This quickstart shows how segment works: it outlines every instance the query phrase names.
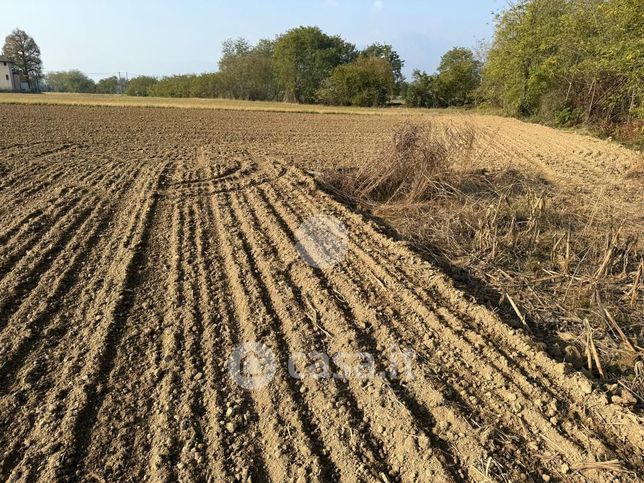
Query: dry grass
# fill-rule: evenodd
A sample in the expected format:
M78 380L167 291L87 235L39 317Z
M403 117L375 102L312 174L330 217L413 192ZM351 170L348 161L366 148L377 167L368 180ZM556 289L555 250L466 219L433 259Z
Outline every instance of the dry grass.
M475 137L473 128L455 128L451 123L438 128L433 124L416 124L408 122L395 131L391 145L385 153L375 161L367 162L359 168L356 176L352 180L352 190L360 199L384 205L415 205L426 201L442 191L447 177L458 163L469 161Z
M0 104L37 104L100 106L129 107L127 106L144 107L187 108L257 111L313 113L379 115L402 114L416 116L441 113L440 109L436 110L401 108L370 108L297 104L280 102L252 101L225 99L180 98L139 97L105 94L49 93L35 94L11 93L0 93Z
M644 375L642 369L644 317L641 300L644 287L643 256L639 239L625 232L623 221L613 218L602 200L589 207L563 195L543 179L529 177L515 170L507 169L490 172L476 167L472 146L477 134L471 126L446 124L440 127L429 122L420 124L406 122L397 129L389 146L378 156L353 171L329 176L327 182L332 188L395 228L400 234L430 256L483 301L517 318L519 325L532 334L549 353L596 377L607 380L607 387L616 401L628 404L644 402Z

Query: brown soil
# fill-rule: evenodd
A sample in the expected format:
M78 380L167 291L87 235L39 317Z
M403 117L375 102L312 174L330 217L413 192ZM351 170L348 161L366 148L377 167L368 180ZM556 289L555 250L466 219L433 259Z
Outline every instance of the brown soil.
M346 166L371 152L391 126L391 117L118 108L1 106L0 123L0 480L81 479L91 481L142 480L411 481L571 479L581 481L634 480L644 472L644 430L643 419L612 403L584 377L540 352L531 340L454 288L442 273L374 225L318 190L313 180L297 167ZM494 118L476 118L479 123L512 123L517 133L498 148L519 163L532 163L556 179L563 177L590 187L606 146L575 136L567 146L548 130ZM347 257L333 268L315 268L305 264L296 248L298 226L317 214L333 215L348 229ZM297 352L359 352L373 354L378 371L374 378L295 379L287 374L288 355ZM228 376L227 362L235 346L246 341L264 342L277 356L276 376L266 388L245 391ZM397 379L380 372L395 345L413 352L412 377ZM620 148L610 147L617 160L610 165L625 171L630 167ZM550 146L552 155L528 161L538 142ZM568 150L587 160L582 169L572 160L555 166Z

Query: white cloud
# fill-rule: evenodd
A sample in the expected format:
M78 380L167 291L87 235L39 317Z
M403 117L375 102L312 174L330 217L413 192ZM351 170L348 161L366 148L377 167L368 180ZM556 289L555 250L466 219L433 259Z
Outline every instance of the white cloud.
M374 0L373 3L373 7L375 11L381 11L384 7L384 0Z
M322 0L322 5L327 8L334 8L338 6L338 0Z

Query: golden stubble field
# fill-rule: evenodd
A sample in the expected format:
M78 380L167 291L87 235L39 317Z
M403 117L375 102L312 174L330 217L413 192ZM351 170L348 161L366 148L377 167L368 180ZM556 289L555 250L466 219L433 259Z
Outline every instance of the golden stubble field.
M607 399L585 376L551 359L525 335L457 289L443 273L373 223L320 191L311 173L352 168L380 151L394 128L407 115L357 115L118 107L0 105L0 479L18 480L81 479L85 480L394 481L512 480L635 481L643 471L644 428L641 417ZM605 203L635 231L642 229L640 184L631 174L642 156L609 143L509 119L455 113L436 117L437 122L469 123L478 130L478 162L493 167L509 165L542 177L582 203ZM322 216L333 217L346 231L343 259L328 266L308 262L301 249L301 226ZM230 358L240 343L262 342L274 355L274 376L266 386L247 389L230 375ZM375 372L368 377L346 374L337 359L329 362L333 376L293 377L288 368L293 354L373 354ZM394 377L387 368L398 347L409 357L410 372Z

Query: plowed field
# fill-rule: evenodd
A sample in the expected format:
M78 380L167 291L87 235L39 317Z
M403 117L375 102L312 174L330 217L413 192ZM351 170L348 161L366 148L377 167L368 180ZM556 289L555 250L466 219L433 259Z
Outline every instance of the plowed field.
M641 418L613 404L584 377L536 350L530 340L455 288L442 273L371 223L323 193L300 167L349 164L369 152L392 124L389 117L94 107L16 106L0 106L0 480L180 481L463 481L529 480L634 481L644 472L644 428ZM627 151L605 143L578 145L586 138L559 133L587 162L580 165L561 155L537 157L539 146L542 128L506 121L522 128L501 138L499 150L517 150L557 176L594 176L597 158L624 172L634 163ZM344 255L334 264L311 264L301 240L301 226L321 215L334 219L346 230ZM263 387L247 388L232 377L230 359L239 344L261 342L274 354L274 377ZM328 354L330 377L288 373L295 354ZM368 353L374 360L368 377L352 374L334 355ZM398 350L405 354L405 374L392 374L388 367ZM615 158L606 160L602 148Z

